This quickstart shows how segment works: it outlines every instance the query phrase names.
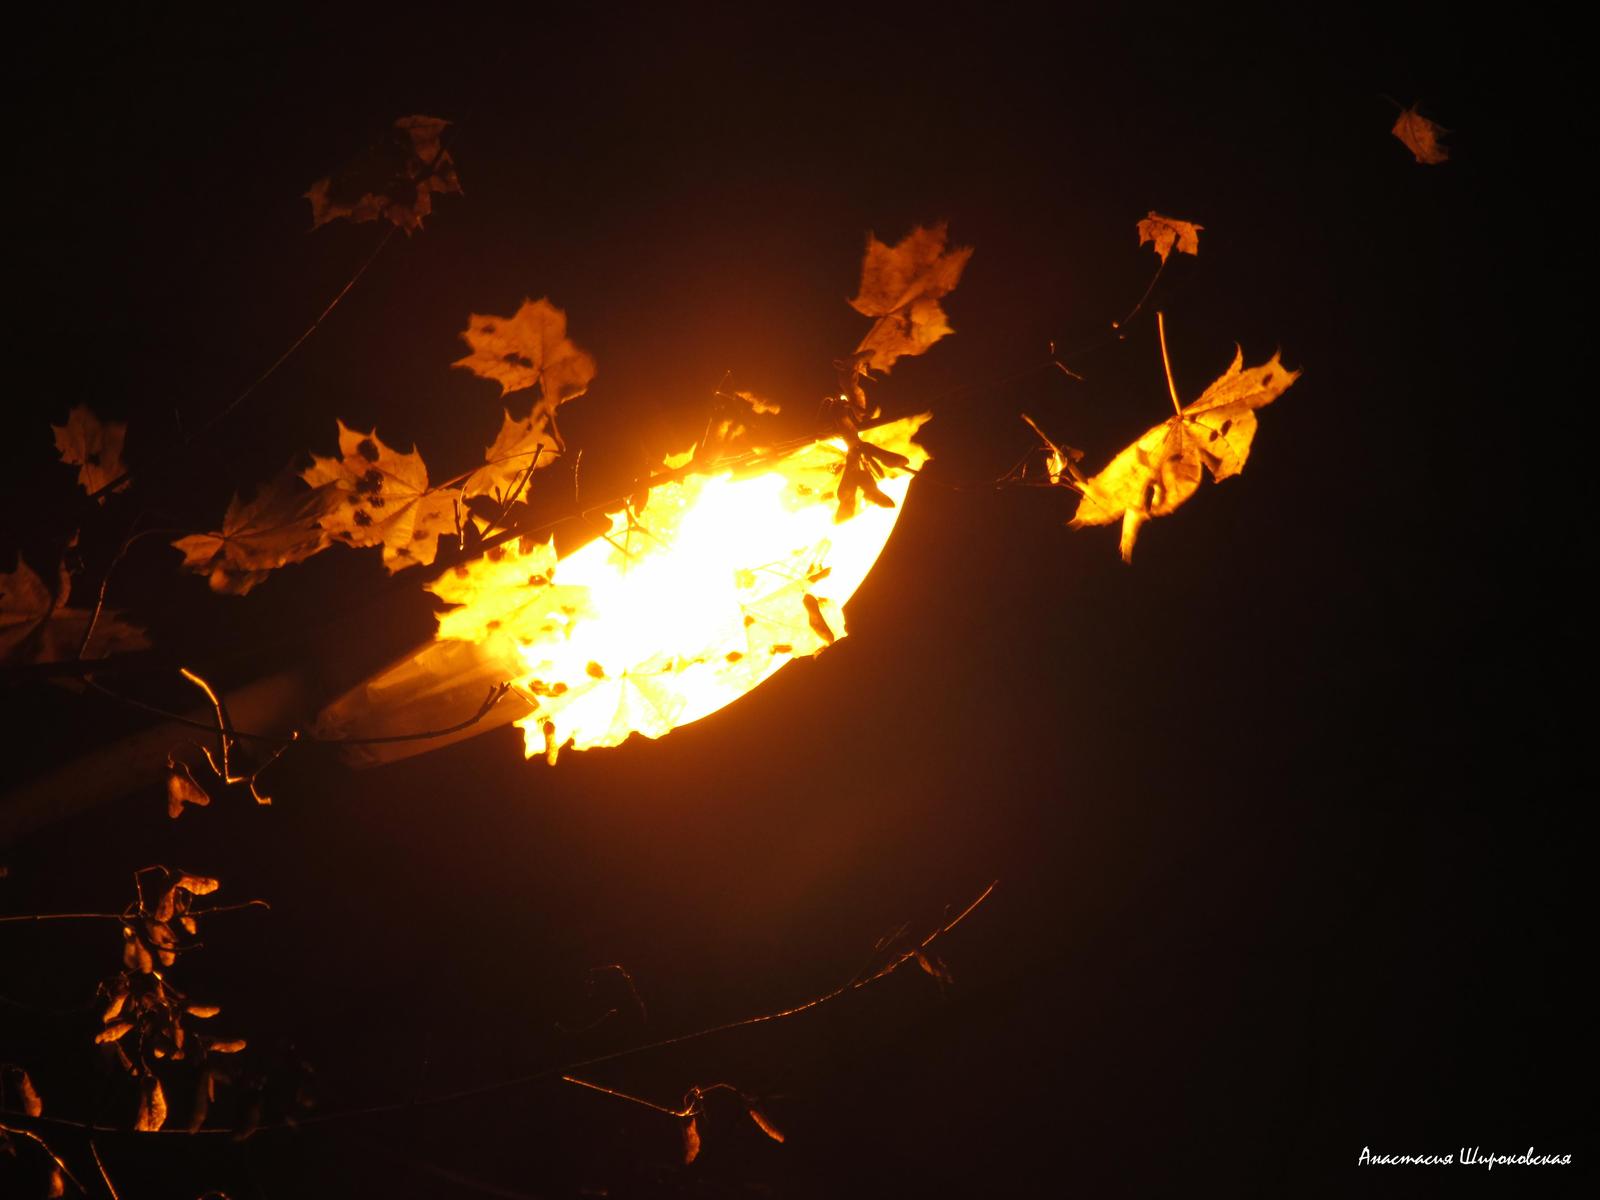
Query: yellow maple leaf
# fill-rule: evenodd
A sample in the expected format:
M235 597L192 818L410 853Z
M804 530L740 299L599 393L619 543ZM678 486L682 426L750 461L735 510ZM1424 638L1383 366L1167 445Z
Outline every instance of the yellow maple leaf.
M1139 245L1150 242L1164 264L1174 247L1180 252L1194 255L1198 255L1198 234L1205 226L1161 215L1152 210L1146 217L1138 222Z
M185 555L183 567L208 576L210 589L222 593L243 596L279 567L306 559L329 545L320 522L336 498L331 487L313 487L308 490L287 470L260 487L248 503L235 494L228 507L220 530L186 536L171 543Z
M533 414L553 414L559 405L582 394L596 373L596 361L567 338L567 315L544 297L536 301L525 299L515 314L508 318L473 313L462 336L473 352L451 364L500 383L502 395L537 386L540 396Z
M1439 137L1445 130L1418 112L1415 104L1400 113L1390 132L1407 147L1419 164L1436 165L1448 160L1448 151L1440 142Z
M1139 530L1146 519L1170 514L1193 495L1207 469L1218 482L1240 472L1247 460L1257 425L1255 410L1272 402L1299 377L1300 372L1285 370L1277 353L1266 364L1244 369L1242 351L1237 350L1231 366L1198 398L1124 448L1100 473L1082 483L1080 504L1070 524L1073 528L1122 522L1121 555L1129 562Z
M526 418L519 420L512 417L509 410L505 410L502 426L494 441L485 451L485 465L472 473L465 482L464 493L469 497L483 495L508 504L520 490L525 490L527 479L533 471L548 466L558 458L556 435L548 415L537 408Z
M64 426L52 426L55 444L63 463L79 467L78 482L92 496L125 474L121 457L127 426L120 422L102 422L87 406L77 405L71 410Z
M952 330L939 301L956 286L973 250L969 247L946 250L947 226L941 223L932 227L917 227L892 248L869 234L858 297L849 302L859 312L877 320L857 347L857 357L870 369L887 371L900 356L921 354Z
M456 518L451 496L429 488L426 467L419 453L400 454L382 443L374 431L366 433L351 429L339 420L339 458L313 456L313 465L301 473L301 479L314 487L331 487L332 502L319 517L320 527L333 539L355 547L381 545L384 565L392 573L414 565L429 565L436 555L438 534L454 532Z

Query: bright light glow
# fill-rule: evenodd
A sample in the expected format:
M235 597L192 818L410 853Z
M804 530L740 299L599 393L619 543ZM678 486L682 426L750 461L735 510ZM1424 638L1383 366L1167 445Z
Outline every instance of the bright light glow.
M516 691L485 720L439 741L454 740L517 718L529 756L618 744L635 732L652 739L716 711L756 687L791 660L816 654L846 633L842 609L872 568L895 526L914 472L928 457L912 440L926 415L875 427L863 435L869 444L907 459L908 467L873 472L887 508L863 498L846 521L835 520L848 451L842 438L824 439L763 457L753 466L666 480L651 487L642 509L615 512L607 535L558 560L552 544L501 547L448 573L428 586L454 607L440 615L437 640L354 689L324 710L318 730L329 735L373 737L454 724L495 683L510 682ZM413 742L367 748L361 761L383 761L430 746Z
M837 522L837 491L847 452L843 439L824 439L764 461L755 471L694 474L653 486L642 510L615 513L610 532L557 562L547 545L470 565L433 585L438 595L464 606L441 617L440 637L499 643L521 666L514 688L535 710L521 720L529 755L618 744L634 732L653 738L708 715L753 689L792 659L814 655L846 632L842 607L864 580L891 534L911 480L910 471L890 469L877 482L890 507L863 502L849 519ZM870 443L906 457L914 471L928 456L910 440L925 416L871 430Z

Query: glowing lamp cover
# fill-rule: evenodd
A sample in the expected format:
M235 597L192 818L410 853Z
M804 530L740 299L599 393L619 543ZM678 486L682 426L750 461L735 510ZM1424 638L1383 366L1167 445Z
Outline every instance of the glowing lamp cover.
M790 661L818 653L846 633L843 607L870 572L893 530L913 475L929 458L912 440L927 414L866 430L866 441L907 460L906 467L887 466L875 483L888 505L862 503L841 520L838 493L849 450L843 437L825 438L759 457L753 465L672 476L651 486L644 507L612 513L609 533L558 560L552 543L519 548L515 543L450 571L429 587L453 607L441 614L435 642L352 691L326 709L318 725L325 732L374 738L427 727L453 710L458 720L493 682L510 682L514 694L463 737L513 718L524 731L526 754L555 760L558 751L618 745L634 733L653 739L716 711L752 690ZM400 749L372 748L358 756L379 761L430 746L402 743Z

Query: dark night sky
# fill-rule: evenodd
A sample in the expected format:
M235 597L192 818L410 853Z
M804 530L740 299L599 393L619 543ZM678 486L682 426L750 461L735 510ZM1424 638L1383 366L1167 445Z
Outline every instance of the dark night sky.
M700 1163L684 1171L672 1120L550 1082L231 1142L103 1136L100 1147L128 1197L439 1196L1240 1195L1457 1194L1470 1169L1356 1169L1358 1152L1592 1151L1592 1106L1574 1101L1592 1056L1578 969L1577 715L1553 700L1583 643L1564 590L1580 534L1562 529L1584 437L1565 409L1578 351L1560 330L1571 284L1544 213L1562 193L1538 110L1574 89L1548 33L1424 12L1373 20L1338 9L1259 23L893 10L755 18L730 9L500 19L466 9L289 18L64 17L16 32L6 53L22 116L13 136L13 369L0 566L18 546L42 570L83 516L45 428L79 401L127 421L133 472L201 425L300 332L383 236L375 225L307 229L303 190L404 113L450 117L465 196L443 198L420 236L395 238L314 338L208 440L171 457L83 536L92 571L138 506L197 527L298 453L330 446L336 415L445 465L469 462L499 424L494 389L451 369L466 316L549 294L602 373L562 419L599 491L694 431L722 374L805 412L865 325L848 307L864 238L943 218L976 256L948 306L957 334L875 393L892 415L931 407L934 458L836 648L666 740L527 765L510 731L363 774L309 752L286 762L270 812L233 796L171 824L151 784L5 848L0 911L120 909L132 868L159 860L221 877L227 897L266 896L274 911L218 918L182 978L263 1049L290 1040L316 1067L321 1114L440 1095L800 1001L851 976L901 921L924 927L998 878L996 894L945 946L953 990L910 971L810 1015L596 1068L597 1081L670 1104L692 1083L726 1079L762 1097L790 1141L772 1146L735 1110L713 1110ZM1241 346L1252 362L1280 348L1305 375L1264 417L1247 472L1144 530L1133 569L1117 561L1114 531L1068 532L1069 496L988 487L1030 444L1022 410L1101 461L1167 406L1152 322L1105 336L1146 285L1154 259L1132 231L1149 208L1204 222L1201 257L1173 263L1160 287L1180 388L1195 395ZM230 602L147 545L121 573L112 601L230 687L297 660L358 674L428 633L431 612L415 589L385 592L376 557L335 550ZM0 933L0 1059L32 1063L52 1112L121 1111L96 1085L87 997L116 962L115 928L51 926ZM35 776L139 725L104 701L11 685L6 780ZM650 1012L574 1036L555 1027L593 1018L584 971L618 961L634 973ZM1388 133L1399 100L1450 127L1450 164L1419 167ZM1506 1195L1555 1193L1577 1173L1507 1167ZM1052 340L1086 380L1040 369ZM185 699L163 680L133 679L153 700Z

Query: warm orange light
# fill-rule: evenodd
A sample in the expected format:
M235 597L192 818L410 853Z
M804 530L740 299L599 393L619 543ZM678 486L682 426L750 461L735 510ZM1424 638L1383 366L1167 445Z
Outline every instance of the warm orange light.
M842 608L866 577L892 533L913 474L928 457L912 440L925 415L873 428L866 440L909 460L908 468L889 468L876 484L892 507L863 504L839 522L837 492L848 452L843 438L823 439L763 458L754 466L687 475L652 486L642 509L613 513L609 534L558 560L552 545L515 548L463 565L430 586L455 607L441 615L436 645L387 671L330 708L323 724L370 736L398 721L374 723L375 708L418 710L412 702L448 696L459 712L466 680L480 692L485 680L510 682L523 703L518 714L528 756L618 744L635 732L653 739L714 712L758 686L790 660L816 654L846 632Z

